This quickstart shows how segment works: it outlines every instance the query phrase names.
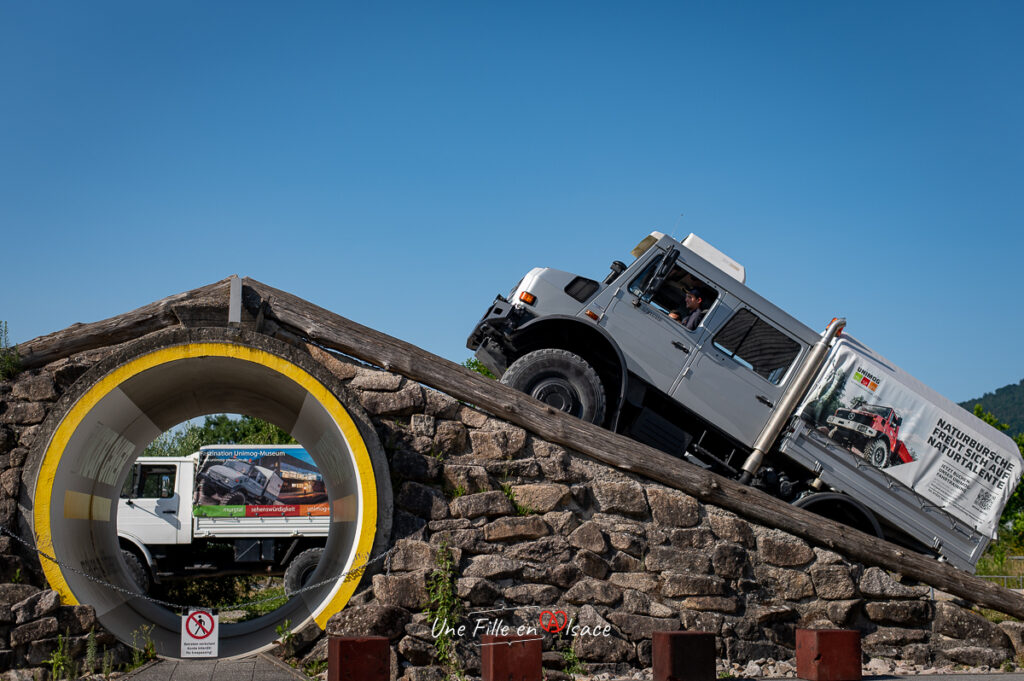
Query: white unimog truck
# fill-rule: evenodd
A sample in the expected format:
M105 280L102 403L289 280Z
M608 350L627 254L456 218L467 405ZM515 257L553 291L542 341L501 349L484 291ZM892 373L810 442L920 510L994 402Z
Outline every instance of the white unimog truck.
M139 457L123 488L118 509L118 534L123 556L143 592L161 579L232 574L284 574L286 592L299 590L317 568L329 531L330 509L322 477L306 452L299 445L211 445L187 457Z
M995 533L1000 513L1018 483L1024 463L1013 440L919 382L857 340L841 334L846 320L833 320L824 333L815 332L745 286L745 268L692 234L681 242L655 231L636 246L630 266L616 260L603 282L550 268L533 268L506 298L498 295L469 338L467 345L501 381L557 408L857 528L936 556L971 571Z

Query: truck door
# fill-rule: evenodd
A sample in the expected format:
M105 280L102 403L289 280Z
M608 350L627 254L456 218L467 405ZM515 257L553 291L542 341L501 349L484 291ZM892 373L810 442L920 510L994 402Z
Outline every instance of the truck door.
M693 362L670 392L675 399L744 444L751 446L762 430L795 371L797 360L804 346L747 306L737 302L732 305L721 305L705 321L706 332L699 352L694 352Z
M177 489L177 463L142 463L135 465L123 491L118 510L118 528L147 544L176 544L181 523L179 516L181 497Z
M644 269L614 292L606 310L599 323L616 339L626 358L629 370L667 394L685 366L689 362L702 328L690 330L669 316L670 312L682 306L686 289L697 281L690 272L674 264L666 271L662 285L655 288L651 286L651 280L662 265L664 254L654 258ZM708 294L707 299L712 300L718 295L701 282ZM668 254L675 263L674 251Z

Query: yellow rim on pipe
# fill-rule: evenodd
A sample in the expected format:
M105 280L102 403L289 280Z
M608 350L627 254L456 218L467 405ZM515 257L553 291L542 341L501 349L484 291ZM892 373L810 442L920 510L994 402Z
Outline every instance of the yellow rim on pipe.
M93 386L74 404L57 428L45 452L35 489L34 525L38 549L52 556L51 501L54 480L67 444L87 414L108 394L129 379L149 369L176 361L206 357L230 358L259 364L291 379L321 404L341 431L355 461L360 492L360 509L354 560L365 560L371 553L377 522L377 502L376 485L371 462L365 443L350 415L334 395L309 373L287 360L262 350L229 343L204 342L186 344L155 350L117 367ZM325 628L328 619L342 608L354 592L359 580L341 579L333 595L313 615L320 628ZM72 605L79 604L58 565L44 558L41 562L46 578L53 589L59 593L64 604ZM350 564L348 570L358 569L360 565Z

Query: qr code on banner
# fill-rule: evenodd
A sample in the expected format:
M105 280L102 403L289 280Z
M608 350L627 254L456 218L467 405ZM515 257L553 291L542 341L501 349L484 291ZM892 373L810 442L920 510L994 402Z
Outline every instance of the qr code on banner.
M980 490L976 498L975 505L979 510L987 510L991 508L994 502L995 498L993 494L986 490Z

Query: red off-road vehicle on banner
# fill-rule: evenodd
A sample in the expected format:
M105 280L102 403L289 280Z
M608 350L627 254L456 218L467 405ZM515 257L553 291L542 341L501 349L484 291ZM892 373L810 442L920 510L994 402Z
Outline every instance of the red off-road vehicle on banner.
M827 423L832 427L828 433L830 438L848 447L856 447L873 466L880 468L912 462L915 458L899 438L899 428L902 424L902 418L892 407L877 405L862 405L856 408L838 408L835 414L827 418Z

